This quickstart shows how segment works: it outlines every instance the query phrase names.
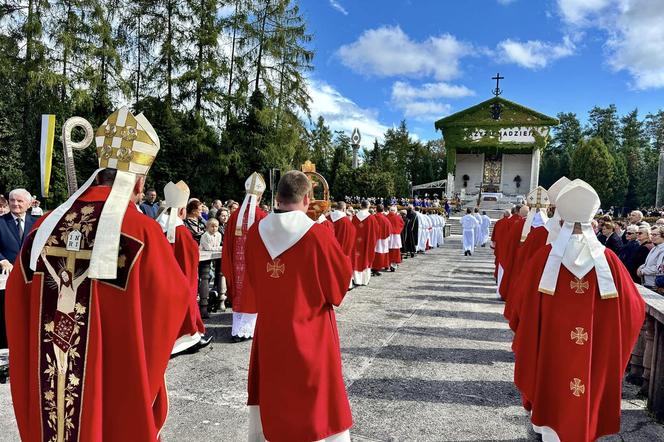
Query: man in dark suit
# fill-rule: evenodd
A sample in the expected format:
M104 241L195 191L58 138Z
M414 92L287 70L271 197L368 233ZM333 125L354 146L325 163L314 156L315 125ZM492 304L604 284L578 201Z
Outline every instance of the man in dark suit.
M611 250L618 256L623 246L622 238L615 232L615 227L614 223L610 221L606 221L602 228L602 233L606 239L605 246Z
M31 194L24 189L15 189L9 193L9 206L10 212L0 217L0 271L8 273L12 270L14 262L19 252L24 239L29 232L36 218L26 212L31 206L32 199ZM4 303L5 292L4 289L0 291L0 348L7 348L7 342L5 330Z

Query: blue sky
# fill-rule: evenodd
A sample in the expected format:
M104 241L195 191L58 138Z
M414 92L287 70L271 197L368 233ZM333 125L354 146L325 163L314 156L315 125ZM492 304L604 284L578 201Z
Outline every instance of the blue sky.
M664 107L664 0L300 0L313 39L315 69L309 76L313 118L323 114L332 129L349 131L358 126L363 134L363 144L368 146L387 129L405 118L412 133L423 140L440 137L433 128L435 120L490 98L496 83L490 79L498 72L506 78L501 83L504 97L552 116L560 112L575 112L584 121L591 106L616 104L621 115L637 107L642 116Z

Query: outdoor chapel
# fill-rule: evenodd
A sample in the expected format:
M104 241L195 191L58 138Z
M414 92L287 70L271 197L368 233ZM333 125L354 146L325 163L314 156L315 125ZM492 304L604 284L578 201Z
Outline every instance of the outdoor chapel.
M129 2L8 0L0 8L0 442L201 442L536 441L553 442L664 441L664 58L664 7L654 0L584 0L443 2L318 0L166 1Z

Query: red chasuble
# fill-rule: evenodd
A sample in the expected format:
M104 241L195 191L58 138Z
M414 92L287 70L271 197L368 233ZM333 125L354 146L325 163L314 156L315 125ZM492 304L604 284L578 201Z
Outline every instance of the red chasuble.
M389 267L390 263L389 258L389 239L391 228L391 224L385 215L381 213L377 213L371 216L376 219L378 228L377 241L382 241L382 245L384 249L384 252L375 252L371 267L372 269L379 270ZM378 246L377 242L376 246Z
M314 224L297 243L272 260L255 225L249 230L247 241L247 289L245 295L258 317L251 352L248 387L248 405L259 405L264 437L271 442L316 441L347 430L352 426L352 417L342 375L339 339L333 306L338 306L344 298L352 272L351 263L335 239L325 227Z
M497 278L498 266L500 265L504 267L503 263L504 257L501 255L504 251L506 238L510 225L510 218L502 218L496 222L493 229L491 239L494 243L495 268L494 277Z
M534 425L551 427L563 441L578 442L593 441L600 436L620 432L620 420L622 380L631 352L644 320L645 305L628 272L614 253L606 248L605 253L619 296L611 299L600 299L594 268L579 280L562 265L554 295L538 293L538 285L551 248L548 244L534 255L524 272L532 276L524 287L521 317L514 344L516 358L515 383L522 393L526 407L532 410L531 418Z
M16 418L22 441L34 442L62 439L69 441L156 441L166 418L168 406L164 375L190 296L186 280L159 225L130 206L122 223L117 279L113 280L92 280L86 277L91 247L96 235L98 219L111 187L95 186L86 191L73 205L54 230L34 273L28 268L34 233L28 237L9 279L6 292L7 328L10 350L11 389ZM74 229L81 233L80 252L66 251L67 240Z
M376 242L379 236L379 227L378 222L375 217L369 216L360 222L357 215L352 218L352 222L356 230L355 256L353 262L353 269L358 272L362 272L370 267L374 259Z
M391 228L390 231L390 236L394 235L398 235L400 236L405 224L405 223L401 216L393 212L387 214L387 218L390 223ZM401 252L401 248L389 248L389 257L390 263L394 264L398 264L402 262Z
M522 244L520 241L523 226L525 222L525 218L518 216L516 220L512 222L509 228L505 243L503 266L504 273L502 278L499 292L503 300L507 300L509 296L509 292L511 281L513 274L513 264L518 251Z
M198 284L198 268L200 255L198 245L187 228L183 225L176 226L176 236L175 243L172 244L175 257L181 269L188 281L189 295L189 301L188 310L184 318L178 337L194 335L196 333L204 334L205 330L197 300Z
M247 224L249 213L249 207L244 214L244 219L242 223L242 236L236 236L235 232L237 221L240 211L239 209L231 214L227 223L222 250L222 274L226 277L227 293L231 300L233 311L240 313L245 313L243 301L243 295L245 280L245 259ZM267 215L261 208L257 206L255 214L255 224Z
M345 255L352 259L354 255L354 249L356 237L356 231L350 218L345 216L332 223L335 232L335 236Z
M511 278L509 292L510 296L505 301L504 316L509 322L510 327L514 332L518 323L518 311L521 302L521 298L518 294L518 285L526 278L519 272L524 269L530 259L536 252L546 245L546 241L548 237L548 230L543 226L531 229L526 239L518 250L517 254L512 264L516 274Z

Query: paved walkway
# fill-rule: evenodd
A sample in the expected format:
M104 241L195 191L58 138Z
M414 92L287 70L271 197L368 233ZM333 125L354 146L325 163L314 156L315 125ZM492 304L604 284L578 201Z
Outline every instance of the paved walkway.
M511 333L502 317L502 303L496 299L492 275L492 256L489 249L480 249L473 258L462 256L459 237L452 237L446 246L405 261L397 272L372 279L370 286L351 291L338 312L344 369L355 422L352 432L353 441L475 441L538 440L530 430L527 415L521 407L518 393L512 383L513 357L510 349ZM170 396L170 416L162 435L164 441L246 441L247 412L245 407L247 367L250 343L230 344L230 313L214 315L208 326L217 343L195 355L181 356L172 360L167 374ZM634 389L627 386L623 403L623 434L602 440L648 441L664 439L664 427L653 423L643 410L643 402L634 398ZM0 385L0 441L17 441L7 385Z

